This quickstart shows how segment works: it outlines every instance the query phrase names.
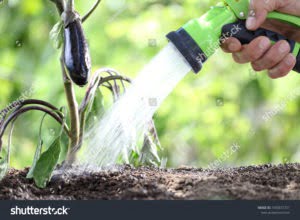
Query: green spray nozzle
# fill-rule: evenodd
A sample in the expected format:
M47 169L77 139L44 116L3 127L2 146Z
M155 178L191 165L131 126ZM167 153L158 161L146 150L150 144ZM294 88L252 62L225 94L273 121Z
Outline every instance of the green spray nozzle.
M184 25L178 30L167 35L167 38L173 43L186 59L196 74L200 71L203 64L208 58L214 54L216 50L220 47L220 43L231 37L236 37L245 45L258 36L265 36L269 37L271 41L276 42L280 40L287 40L291 47L291 51L297 58L297 63L294 69L298 72L300 72L300 44L277 33L261 28L255 31L246 30L245 21L248 15L249 7L249 0L224 0L224 1L212 7L209 11L199 18L193 19ZM284 14L277 12L272 12L268 14L268 18L276 19L300 27L300 18L292 15Z

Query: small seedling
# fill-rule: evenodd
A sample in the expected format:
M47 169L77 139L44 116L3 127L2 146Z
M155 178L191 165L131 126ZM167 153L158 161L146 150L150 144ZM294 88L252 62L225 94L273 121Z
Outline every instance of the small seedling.
M6 173L9 166L11 140L15 121L22 115L27 112L38 111L44 113L40 126L39 133L40 139L37 146L32 165L28 173L27 178L33 178L38 187L45 187L51 177L52 173L58 165L71 166L76 159L77 153L82 146L85 129L93 123L93 120L100 120L100 116L99 111L102 111L103 98L100 88L107 88L112 94L113 99L115 102L126 89L125 83L131 83L130 79L121 75L118 71L108 68L99 69L90 78L91 64L91 60L89 50L82 25L90 16L94 12L101 0L97 0L95 4L86 15L82 17L75 11L74 0L49 0L55 4L61 19L53 28L50 33L50 37L57 49L61 49L61 55L60 62L66 98L68 106L66 111L65 107L59 108L45 101L33 99L22 100L12 107L10 106L0 111L0 151L4 157L0 159L0 180ZM132 152L131 161L133 164L158 163L160 159L157 154L157 147L160 146L153 121L149 121L149 131L144 136L144 142L140 152ZM54 139L52 144L44 150L43 141L41 137L43 123L45 116L49 116L61 125L61 131ZM86 93L80 105L78 105L74 89L76 85L82 87L87 85ZM4 149L2 141L5 132L9 127L8 142L6 149ZM64 146L61 140L64 136L68 138L68 146ZM66 123L68 117L70 124ZM153 99L150 103L155 104Z

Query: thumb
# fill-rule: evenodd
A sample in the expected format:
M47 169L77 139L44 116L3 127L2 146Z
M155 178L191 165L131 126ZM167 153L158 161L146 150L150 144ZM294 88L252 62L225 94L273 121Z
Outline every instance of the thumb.
M269 12L273 11L285 6L285 1L279 0L251 0L250 2L249 9L249 13L248 18L246 22L246 27L250 30L255 30L259 28L264 22L266 19Z

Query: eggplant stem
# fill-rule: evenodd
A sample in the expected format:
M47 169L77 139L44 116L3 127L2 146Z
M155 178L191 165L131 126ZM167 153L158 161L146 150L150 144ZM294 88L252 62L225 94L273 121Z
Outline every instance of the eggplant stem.
M94 4L92 8L83 16L81 20L83 24L84 21L85 22L96 9L101 2L101 0L97 0Z
M64 115L63 114L58 108L51 104L42 100L32 99L27 99L29 100L24 100L22 104L22 106L29 105L41 105L47 107L52 110L56 112L61 118L62 119L64 119Z
M70 156L70 151L71 153L73 147L77 146L79 142L80 124L79 118L78 103L77 103L74 89L73 85L71 81L67 75L65 68L65 65L62 56L60 60L61 64L61 68L63 76L63 79L66 97L68 104L69 113L70 117L70 137L69 150L67 158L68 158L73 162L76 158L69 158Z
M11 106L8 107L0 111L0 115L2 115L0 122L0 130L5 120L5 119L9 113L10 112L14 113L23 107L27 105L40 105L48 108L52 110L62 119L64 119L64 116L59 109L58 109L53 105L47 102L41 100L33 99L26 99L28 100L23 100L23 101L18 103L18 105L12 108Z
M98 86L100 86L104 83L114 80L118 80L123 81L130 83L132 82L130 78L124 76L114 75L112 76L110 76L102 78L101 79L99 82Z
M126 90L125 88L124 81L130 83L131 83L131 79L128 79L130 78L119 75L110 75L110 76L103 78L101 78L98 84L98 86L99 86L103 85L108 88L112 93L115 101L120 97L120 89L117 83L116 84L116 80L118 80L123 83L122 84L124 91ZM114 85L111 84L110 81L114 81ZM104 84L104 83L108 83L108 86L106 86Z
M105 83L109 83L107 82L118 80L123 82L124 81L130 83L131 83L131 79L127 77L122 76L118 74L119 73L118 72L112 69L107 68L104 68L100 69L95 73L90 81L89 85L87 89L85 97L82 102L80 107L79 112L82 113L86 108L95 94L97 88ZM101 74L106 72L110 74L110 76L105 77L101 77ZM111 75L111 72L113 72L119 75L116 75Z
M55 4L58 11L60 15L64 12L66 7L65 2L65 0L49 0Z
M64 61L63 60L64 50L63 48L62 54L60 60L62 74L65 91L69 112L70 118L69 147L69 151L67 157L68 159L69 157L73 147L77 146L79 139L80 124L79 119L78 103L77 103L74 89L73 85L66 72L65 65ZM60 13L61 16L65 11L74 11L74 0L68 0L67 4L66 5L65 0L49 0L55 3L59 13ZM70 158L71 162L75 160L75 158Z
M36 110L44 112L51 116L53 118L62 125L64 125L64 128L68 136L70 136L69 128L68 127L64 122L63 118L59 118L61 117L59 116L52 111L43 107L37 106L31 106L27 107L21 108L12 113L5 121L0 129L0 140L2 136L8 125L12 120L13 119L18 117L22 114L28 111L32 110Z
M74 11L75 7L74 6L74 0L68 0L67 3L65 10L68 11Z
M68 126L65 124L63 119L62 119L56 114L52 111L43 107L37 106L31 106L27 107L21 108L11 114L5 121L1 127L0 134L0 139L1 140L2 140L2 138L7 127L10 123L11 122L15 120L21 115L29 111L34 111L32 110L40 111L44 112L49 115L53 118L59 123L63 126L66 133L70 138L71 135ZM0 145L0 151L2 147L3 146Z

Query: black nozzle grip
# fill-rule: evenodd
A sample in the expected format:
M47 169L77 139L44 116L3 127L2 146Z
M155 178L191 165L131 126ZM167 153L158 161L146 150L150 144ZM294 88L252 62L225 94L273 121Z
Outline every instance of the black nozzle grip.
M223 41L228 38L230 37L234 37L238 39L239 39L242 44L247 44L249 43L256 38L260 36L264 36L268 37L271 41L276 42L280 41L281 40L286 40L289 44L291 49L291 53L296 54L297 54L296 59L297 61L295 66L293 70L299 73L300 73L300 59L299 44L292 40L280 34L266 29L260 28L255 31L251 31L246 28L245 21L241 20L238 20L240 21L234 23L228 24L223 26L222 31L222 35L220 40Z

